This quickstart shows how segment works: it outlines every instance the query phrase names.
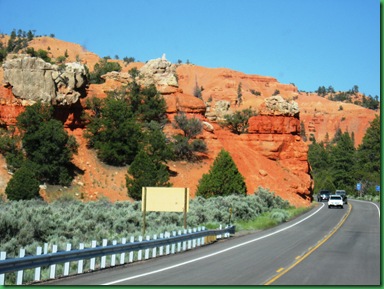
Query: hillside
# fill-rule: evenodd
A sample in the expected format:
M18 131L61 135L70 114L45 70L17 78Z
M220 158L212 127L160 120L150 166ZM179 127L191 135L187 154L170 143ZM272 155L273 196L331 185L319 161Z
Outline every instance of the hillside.
M179 162L169 162L168 166L176 175L169 180L176 187L189 187L193 198L198 181L209 169L219 151L223 148L230 152L236 164L246 180L248 193L252 193L260 186L268 188L294 205L308 205L311 200L311 191L313 184L309 174L309 170L306 154L309 142L304 143L296 133L283 133L280 126L277 132L258 132L242 135L236 135L220 127L218 121L208 118L207 110L212 110L219 101L229 102L231 112L251 107L259 111L263 110L265 99L273 95L277 89L280 95L289 102L293 100L297 103L300 110L299 118L304 124L307 135L312 134L319 141L323 140L327 134L332 139L337 128L354 133L356 147L360 144L370 121L379 113L356 105L331 101L312 93L299 92L298 88L291 84L283 84L273 77L256 75L249 75L226 68L209 68L188 64L181 64L176 67L178 87L169 86L160 88L167 103L169 120L179 110L208 122L213 126L213 131L204 131L201 137L207 142L208 152L203 160L195 163ZM110 167L98 161L94 151L87 149L83 134L84 126L67 124L79 123L75 112L64 112L62 117L69 133L75 136L80 146L79 151L73 161L75 165L84 170L84 174L77 176L73 183L72 187L64 190L85 200L93 200L104 196L113 201L128 199L125 183L126 168ZM66 62L80 61L92 71L94 64L99 61L100 57L76 44L48 37L41 37L31 40L29 48L48 50L51 59L68 54ZM0 68L0 78L3 84L0 88L0 119L7 125L14 124L15 118L23 109L23 102L15 98L9 86L4 84L4 71ZM91 96L106 97L106 92L123 85L122 79L107 77L105 84L89 85L86 91L86 97L81 99L78 105L82 106L86 98ZM5 162L1 157L0 186L3 191L10 177L5 168ZM121 75L133 67L142 68L145 63L131 63L127 65L121 60L110 60L119 62L122 67ZM49 187L41 192L47 200L51 200L62 191ZM241 82L243 101L239 106L236 102L238 86ZM202 100L198 100L193 94L196 84L202 88ZM276 117L268 116L268 122L277 125ZM166 132L172 134L172 125L167 125ZM252 91L256 91L261 94L256 96Z

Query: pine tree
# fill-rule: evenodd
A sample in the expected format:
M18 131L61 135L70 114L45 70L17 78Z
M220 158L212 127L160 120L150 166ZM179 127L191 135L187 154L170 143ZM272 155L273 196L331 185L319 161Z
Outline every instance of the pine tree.
M30 163L24 165L16 171L10 181L9 181L5 190L5 195L6 193L8 199L17 201L20 200L27 200L41 197L39 194L39 181L38 181L32 164Z
M341 134L339 139L335 146L331 148L330 167L332 176L334 180L333 184L334 183L337 189L342 189L346 190L350 192L352 191L356 182L354 175L355 161L356 157L354 144L348 132L345 132Z
M362 142L359 146L357 150L356 177L359 181L364 180L371 183L372 186L380 184L381 168L381 153L380 130L381 132L380 123L380 118L376 115L375 119L371 123L364 136Z
M215 196L225 196L235 194L246 195L247 191L245 182L243 177L238 170L232 158L228 152L224 150L221 150L210 169L209 173L203 175L199 182L196 194L197 196L201 196L207 198Z
M150 187L159 186L163 187L172 185L169 182L169 174L166 166L155 158L143 150L141 150L137 155L128 170L128 174L126 177L126 184L129 196L135 200L141 200L142 187Z

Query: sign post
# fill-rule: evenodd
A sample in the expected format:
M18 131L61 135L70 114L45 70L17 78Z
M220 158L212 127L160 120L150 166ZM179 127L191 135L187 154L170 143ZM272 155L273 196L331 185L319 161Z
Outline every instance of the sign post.
M145 215L147 211L170 212L183 212L184 216L184 229L188 228L187 227L187 213L189 209L189 188L183 188L161 187L142 187L142 201L143 223L143 235L145 234L146 224Z

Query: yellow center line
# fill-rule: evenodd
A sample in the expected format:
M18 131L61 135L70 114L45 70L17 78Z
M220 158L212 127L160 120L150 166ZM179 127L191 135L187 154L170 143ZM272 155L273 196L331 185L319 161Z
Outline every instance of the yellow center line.
M321 240L317 243L317 245L312 248L310 246L310 249L302 256L300 256L296 257L297 262L296 260L294 263L284 270L284 268L280 268L277 272L280 273L273 277L265 283L263 284L266 285L270 285L297 265L302 261L305 259L324 243L339 229L349 216L352 209L352 206L349 202L348 207L349 205L349 210L347 213L342 219L332 230L332 231Z

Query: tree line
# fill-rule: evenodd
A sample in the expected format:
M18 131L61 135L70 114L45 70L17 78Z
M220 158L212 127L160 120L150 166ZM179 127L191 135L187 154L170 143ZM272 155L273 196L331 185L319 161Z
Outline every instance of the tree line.
M355 84L350 90L343 92L344 91L339 92L335 92L334 88L331 85L326 88L325 86L319 86L315 92L320 96L324 97L328 94L328 99L334 101L340 101L349 103L353 103L352 102L352 96L359 93L359 87ZM362 94L362 100L354 100L353 104L361 106L369 109L376 110L379 108L380 104L379 98L378 96L372 97L371 95L367 96L364 94Z
M361 196L366 195L377 196L380 192L376 192L376 188L380 183L381 170L380 159L380 120L377 114L375 118L371 123L364 136L361 144L356 149L354 143L354 134L347 131L343 132L338 128L333 139L329 141L328 136L325 140L318 142L312 137L312 142L309 146L308 159L312 169L315 187L315 193L322 189L327 189L331 191L338 189L344 189L349 194L353 196ZM359 191L355 190L357 183L361 183L363 188Z

